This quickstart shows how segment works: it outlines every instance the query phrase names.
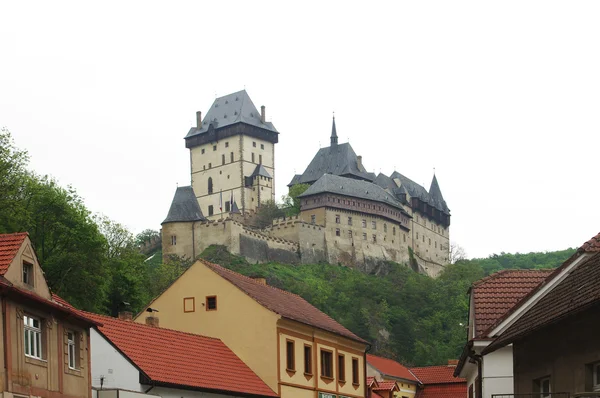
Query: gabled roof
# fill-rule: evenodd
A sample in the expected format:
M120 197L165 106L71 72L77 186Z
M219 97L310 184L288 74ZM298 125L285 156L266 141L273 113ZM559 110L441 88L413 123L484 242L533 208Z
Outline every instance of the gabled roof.
M25 231L21 233L0 234L0 275L4 275L7 271L15 256L18 252L22 245L28 235Z
M456 383L454 384L442 384L426 386L418 390L414 398L463 398L467 396L467 386L465 382L461 384Z
M411 371L407 368L398 362L391 359L386 358L369 354L367 354L367 363L376 369L384 375L403 379L416 382L420 382Z
M372 388L375 391L397 391L400 389L395 381L380 381L377 386Z
M267 285L258 282L251 278L242 275L218 265L201 259L200 262L219 275L231 283L264 307L280 315L285 318L321 329L350 339L361 343L368 344L368 342L353 333L333 319L313 306L301 297L286 291Z
M406 212L400 202L395 199L393 195L389 193L379 186L370 182L353 179L330 174L325 174L298 197L306 197L317 194L327 192L384 203L397 208L404 213Z
M364 180L371 181L376 177L363 169L359 168L357 156L349 143L343 143L320 149L296 183L306 183L310 184L316 181L325 174L330 174Z
M242 90L216 99L204 117L200 130L196 127L191 128L185 138L188 138L200 134L206 133L211 123L215 129L231 125L237 123L244 123L272 131L277 133L276 129L271 122L262 123L261 118L261 114L255 106L245 90Z
M445 202L442 195L440 187L435 174L434 174L430 187L429 194L434 201L435 201L437 205L441 206L445 206Z
M272 178L272 177L265 168L262 164L258 164L255 169L254 171L251 175L251 177L260 176L262 176L268 178Z
M441 190L439 193L440 198L436 199L422 186L396 171L391 175L391 179L398 179L407 192L411 197L415 197L441 211L445 214L450 215L450 210L441 196ZM439 192L439 186L437 183L437 179L434 175L434 180L432 180L432 187L436 187Z
M507 270L497 272L474 283L471 292L473 298L475 322L475 336L479 338L485 337L485 332L491 327L507 312L524 297L542 282L554 271L553 269L533 270Z
M382 173L379 173L373 182L375 184L376 184L384 189L386 189L393 190L398 188L397 184L393 181L393 179L389 177Z
M291 181L290 182L287 186L290 187L294 185L299 184L300 178L303 176L300 174L295 174Z
M278 397L273 391L219 339L172 330L90 313L85 314L101 324L97 329L107 339L141 371L149 378L152 383L168 386L181 386L196 389L225 393L229 395L245 395Z
M367 379L367 384L370 388L373 385L378 386L378 383L374 376L368 376Z
M455 377L453 375L455 368L454 366L443 365L439 366L417 367L410 368L410 370L418 379L423 385L454 383L464 383L466 386L466 379Z
M190 186L185 186L181 187L178 187L175 194L168 214L166 218L161 224L172 222L183 222L202 221L207 219L203 215L199 206L198 201L192 187Z

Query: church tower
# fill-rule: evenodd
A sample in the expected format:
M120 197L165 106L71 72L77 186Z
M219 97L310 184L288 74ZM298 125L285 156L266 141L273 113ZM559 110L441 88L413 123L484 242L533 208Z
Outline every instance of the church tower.
M272 123L266 121L264 106L258 111L245 90L216 98L204 119L197 111L197 124L188 133L185 138L186 147L190 149L191 173L191 184L203 216L209 219L225 218L232 210L233 203L243 213L255 210L265 201L274 200L275 156L275 145L278 141L278 132Z

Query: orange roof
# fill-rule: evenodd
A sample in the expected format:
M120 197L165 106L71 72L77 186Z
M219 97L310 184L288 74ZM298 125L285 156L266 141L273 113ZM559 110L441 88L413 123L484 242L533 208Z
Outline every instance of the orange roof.
M375 384L375 386L378 386L378 382L376 380L374 376L368 376L367 379L367 384L370 388L372 384Z
M463 398L467 396L467 387L466 381L461 384L456 383L452 384L442 384L426 386L418 390L415 398Z
M434 384L453 383L466 383L466 379L454 377L453 374L456 366L440 365L442 366L434 366L424 367L410 368L410 370L420 381L424 385Z
M523 298L547 278L554 270L552 269L545 269L543 270L504 270L497 272L474 283L471 294L473 298L476 330L476 337L484 337L486 331L493 326Z
M11 234L0 234L0 275L4 275L15 256L23 243L25 239L28 235L27 233L13 233Z
M219 339L151 326L91 313L84 314L102 324L97 329L148 377L154 383L170 386L183 386L224 393L231 395L242 394L273 397L278 397L258 376Z
M350 331L326 314L322 312L298 295L267 285L260 283L253 279L242 275L216 264L203 260L198 260L216 273L233 284L264 307L286 318L331 332L368 345L368 342L364 340Z
M378 386L374 387L373 388L374 391L380 391L384 390L388 391L399 390L397 383L394 381L380 381L379 383L378 381Z
M400 378L411 381L418 382L419 380L412 374L410 370L398 362L393 360L369 354L367 354L367 362L376 369L383 374L394 377Z

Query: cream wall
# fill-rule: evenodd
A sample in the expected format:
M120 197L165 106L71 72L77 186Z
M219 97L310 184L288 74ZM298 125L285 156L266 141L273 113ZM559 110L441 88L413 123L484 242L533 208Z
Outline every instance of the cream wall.
M449 260L449 229L423 216L418 212L412 212L411 226L411 237L413 241L413 250L423 259L442 264L447 264Z
M44 298L50 300L51 298L51 294L46 282L45 277L33 249L30 239L27 237L14 257L4 276L8 280L15 285L20 288L31 291ZM33 265L34 281L33 287L23 282L23 261Z
M196 262L160 296L149 305L158 311L160 326L177 330L219 338L271 388L277 392L277 338L276 323L279 316L263 307L240 290L205 266L200 262ZM206 296L217 295L217 311L207 311L205 305ZM192 298L195 306L194 312L184 312L184 298ZM136 322L145 323L146 312L142 312L135 318Z
M416 393L417 384L403 379L384 375L375 368L369 364L367 364L367 377L374 377L378 381L395 381L400 389L400 391L394 392L394 396L399 398L404 397L413 398Z
M195 235L192 230L194 224L198 224L191 222L174 222L163 224L161 233L163 261L166 261L169 257L173 255L190 258L192 259L199 254L194 249L193 244L193 240L195 240ZM176 236L176 244L172 245L172 237Z

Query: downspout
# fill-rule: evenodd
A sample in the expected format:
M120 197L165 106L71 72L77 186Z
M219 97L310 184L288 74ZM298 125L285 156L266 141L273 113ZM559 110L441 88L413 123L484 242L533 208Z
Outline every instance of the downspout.
M482 356L478 354L475 354L470 356L477 364L477 375L478 375L476 379L476 388L479 393L480 394L475 397L477 398L482 398L483 393L482 382Z
M368 398L367 373L367 352L369 352L372 347L370 344L367 344L367 347L364 354L364 360L363 358L364 366L364 372L363 370L364 376L363 380L364 384L364 394L363 396Z

